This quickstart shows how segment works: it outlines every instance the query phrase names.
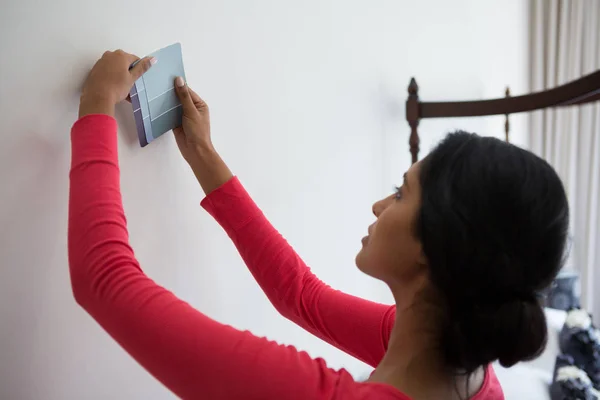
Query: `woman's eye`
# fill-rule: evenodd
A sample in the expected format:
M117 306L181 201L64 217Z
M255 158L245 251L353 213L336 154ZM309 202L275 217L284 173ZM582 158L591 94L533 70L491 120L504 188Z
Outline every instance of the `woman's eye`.
M396 186L395 189L395 196L394 194L395 199L400 200L402 197L402 188Z

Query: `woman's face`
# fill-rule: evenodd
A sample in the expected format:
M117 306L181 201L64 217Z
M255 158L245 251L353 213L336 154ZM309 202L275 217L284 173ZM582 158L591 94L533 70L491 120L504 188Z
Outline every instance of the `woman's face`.
M362 271L389 284L414 278L416 274L424 274L425 257L423 256L421 243L415 236L415 224L421 201L421 194L419 178L419 163L415 163L404 176L404 182L397 192L373 204L373 212L377 219L368 229L368 235L363 240L363 246L356 258L356 265Z

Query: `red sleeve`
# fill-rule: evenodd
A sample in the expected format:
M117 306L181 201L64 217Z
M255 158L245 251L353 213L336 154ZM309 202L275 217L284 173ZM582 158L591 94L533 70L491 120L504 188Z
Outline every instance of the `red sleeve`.
M254 277L274 306L281 314L322 339L372 366L376 367L384 356L395 317L395 307L369 301L332 289L316 277L288 243L270 223L250 197L235 176L228 182L208 195L201 203L207 210L222 226L234 243Z
M132 356L155 377L182 399L296 399L300 400L345 398L355 398L348 390L356 385L345 371L334 371L327 368L323 360L313 360L305 353L235 329L212 320L149 279L143 272L130 247L120 192L116 134L118 126L112 117L101 115L89 115L77 121L72 128L72 163L70 175L68 242L69 263L72 288L76 301Z

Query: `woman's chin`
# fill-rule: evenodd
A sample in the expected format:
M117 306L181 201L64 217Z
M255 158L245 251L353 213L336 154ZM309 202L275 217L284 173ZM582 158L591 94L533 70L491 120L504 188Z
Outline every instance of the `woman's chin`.
M376 279L382 279L381 275L381 271L376 268L379 263L371 259L369 254L367 248L363 247L358 253L355 258L355 264L358 269L365 274Z
M357 254L355 258L355 264L357 268L361 271L365 273L368 273L365 269L365 248L363 247Z

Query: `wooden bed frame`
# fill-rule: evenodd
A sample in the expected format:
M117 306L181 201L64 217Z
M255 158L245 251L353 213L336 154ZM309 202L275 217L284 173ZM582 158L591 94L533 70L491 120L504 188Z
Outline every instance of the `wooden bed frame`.
M600 100L600 70L578 79L551 89L520 96L510 97L510 93L507 88L505 98L486 100L450 102L423 102L419 99L417 82L413 77L408 87L409 96L406 102L406 117L411 129L409 144L413 164L418 161L419 145L420 140L417 128L421 119L429 118L462 117L500 115L506 115L505 131L507 142L509 132L508 115L516 113L525 112L555 107L578 105Z

